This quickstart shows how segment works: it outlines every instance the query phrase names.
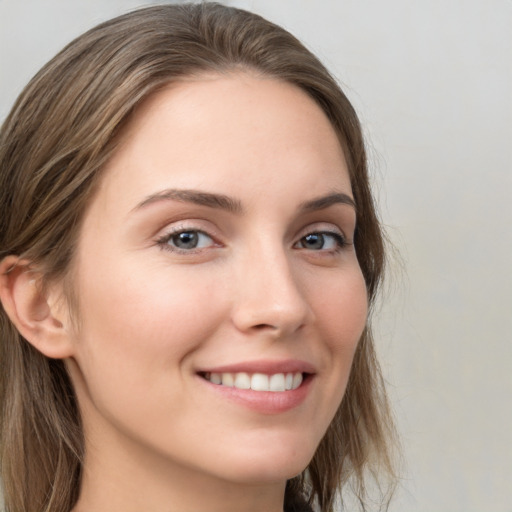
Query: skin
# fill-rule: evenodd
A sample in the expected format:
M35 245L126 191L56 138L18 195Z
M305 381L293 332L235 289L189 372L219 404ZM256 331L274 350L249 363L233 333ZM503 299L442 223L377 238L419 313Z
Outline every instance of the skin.
M73 512L103 512L282 511L285 482L306 468L342 399L355 350L367 317L366 289L354 249L355 209L344 200L304 210L304 203L339 192L350 198L352 193L344 155L331 124L318 106L301 90L280 81L241 73L219 76L201 76L179 82L154 95L138 109L122 137L121 146L109 164L84 219L72 275L78 301L79 326L73 330L70 312L59 308L57 316L65 331L66 361L79 399L86 440L86 454L80 499ZM281 412L258 411L225 395L197 374L201 370L252 361L279 362L284 360L305 361L313 367L305 396L297 405ZM227 195L238 211L169 197L168 189ZM179 230L199 236L199 245L192 249L175 247ZM319 244L310 244L307 235L326 232Z

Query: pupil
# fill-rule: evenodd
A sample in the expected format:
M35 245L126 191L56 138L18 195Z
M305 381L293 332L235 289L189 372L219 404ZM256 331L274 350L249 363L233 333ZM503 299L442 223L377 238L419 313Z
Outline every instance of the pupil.
M196 247L198 242L198 234L193 232L182 232L175 236L173 241L178 248L188 249L192 249Z
M304 238L305 244L307 247L315 249L322 249L324 244L324 238L322 234L309 234Z

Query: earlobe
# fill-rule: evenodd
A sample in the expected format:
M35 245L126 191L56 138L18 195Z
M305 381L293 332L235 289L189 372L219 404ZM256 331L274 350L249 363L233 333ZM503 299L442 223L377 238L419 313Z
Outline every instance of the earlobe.
M32 268L29 261L21 259L15 256L9 256L0 261L0 300L6 313L21 335L38 350L48 357L62 359L73 355L73 344L69 332L67 308L63 308L63 301L52 300L52 294L42 288L42 277L40 273Z

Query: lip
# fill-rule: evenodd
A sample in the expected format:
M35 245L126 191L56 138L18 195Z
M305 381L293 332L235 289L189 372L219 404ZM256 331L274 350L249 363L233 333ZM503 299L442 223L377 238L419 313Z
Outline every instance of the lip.
M259 373L270 375L278 373L295 373L297 372L311 374L315 374L317 369L310 363L305 361L293 359L287 359L285 360L263 360L247 361L212 367L202 368L198 369L197 373L236 373L243 372L252 374Z
M290 411L300 406L305 400L310 392L316 372L314 366L307 362L292 359L279 361L265 360L240 362L238 363L206 368L197 372L198 379L217 397L260 414L269 415L274 415ZM303 382L297 389L280 392L264 391L256 391L249 389L241 389L215 384L205 379L202 374L207 372L214 373L234 373L243 372L251 374L256 373L261 373L270 375L278 373L292 373L299 372L305 374Z

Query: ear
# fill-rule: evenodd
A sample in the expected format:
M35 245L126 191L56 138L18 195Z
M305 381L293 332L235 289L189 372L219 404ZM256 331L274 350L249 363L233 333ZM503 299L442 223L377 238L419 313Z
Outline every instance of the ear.
M38 350L48 357L60 359L70 357L73 353L73 348L68 309L61 292L60 287L54 286L47 290L43 290L42 283L42 275L32 268L29 261L20 259L16 256L9 256L0 261L0 300L6 313L21 335Z

